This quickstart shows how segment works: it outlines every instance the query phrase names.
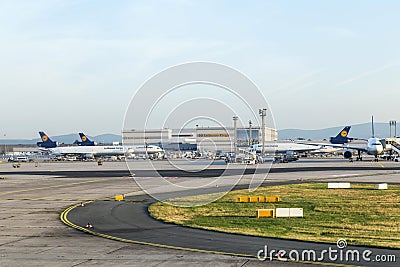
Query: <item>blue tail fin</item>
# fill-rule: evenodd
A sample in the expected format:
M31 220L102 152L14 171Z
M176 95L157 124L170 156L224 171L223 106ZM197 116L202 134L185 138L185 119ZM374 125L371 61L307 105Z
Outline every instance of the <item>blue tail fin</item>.
M353 140L353 138L349 138L348 135L349 132L351 128L351 126L346 126L336 135L338 136L332 137L330 138L330 142L333 144L342 144L347 143L351 140Z
M39 147L48 148L52 148L57 147L57 142L51 140L44 132L40 131L39 134L41 138L42 141L41 142L37 142L37 144Z
M90 140L89 139L84 133L79 133L80 139L81 137L81 142L78 142L78 145L83 146L94 146L95 144L95 142Z

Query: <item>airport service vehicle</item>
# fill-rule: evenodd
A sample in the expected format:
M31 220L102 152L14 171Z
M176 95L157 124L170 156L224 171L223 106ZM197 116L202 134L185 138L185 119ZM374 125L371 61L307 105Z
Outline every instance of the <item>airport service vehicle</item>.
M362 152L364 152L368 154L369 155L374 155L375 157L375 161L378 161L378 155L381 155L384 151L384 147L381 139L375 137L374 128L374 120L372 115L371 125L372 135L373 136L365 141L367 141L367 145L365 146L339 145L341 144L313 144L309 143L309 145L324 146L326 146L345 149L345 150L343 154L346 159L352 159L353 155L352 149L358 151L358 155L357 160L362 160ZM360 140L364 140L366 139L357 139Z
M10 157L8 161L11 162L29 162L29 158L26 156L18 156L16 157Z

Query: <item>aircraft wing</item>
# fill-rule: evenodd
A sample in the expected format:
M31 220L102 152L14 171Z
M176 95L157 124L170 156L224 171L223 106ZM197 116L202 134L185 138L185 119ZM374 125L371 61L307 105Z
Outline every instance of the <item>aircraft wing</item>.
M315 146L332 147L337 148L350 149L362 151L366 151L367 153L367 147L356 146L348 145L337 144L319 143L298 143L301 144L313 145Z
M368 139L362 138L356 138L352 137L348 139L353 140L357 140L368 141Z

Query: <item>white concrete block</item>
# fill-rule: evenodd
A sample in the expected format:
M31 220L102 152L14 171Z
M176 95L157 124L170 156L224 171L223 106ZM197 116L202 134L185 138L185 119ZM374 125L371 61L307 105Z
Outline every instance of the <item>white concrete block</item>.
M351 188L351 184L347 182L336 182L338 183L331 182L333 183L328 183L328 189L346 189Z
M290 208L289 213L290 211L290 217L303 217L303 208Z
M276 208L275 212L275 216L276 218L291 217L303 217L303 208Z
M378 189L380 190L384 190L388 189L388 184L386 183L381 183L383 184L378 184Z
M288 208L276 208L275 213L275 217L290 217L290 209Z

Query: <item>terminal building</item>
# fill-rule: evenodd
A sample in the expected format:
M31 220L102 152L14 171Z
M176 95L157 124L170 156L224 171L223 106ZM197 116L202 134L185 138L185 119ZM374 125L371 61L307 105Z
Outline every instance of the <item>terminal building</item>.
M212 152L233 152L234 148L235 132L233 127L197 127L192 129L171 129L149 130L124 130L122 135L123 141L125 145L138 145L151 144L158 145L166 150L179 151L188 151L193 150ZM254 127L250 128L243 127L236 130L237 146L239 148L244 148L254 144L261 143L262 137L262 132L260 127ZM264 132L264 139L266 142L271 141L276 141L278 138L278 133L276 129L265 127Z
M234 148L235 132L233 127L198 127L196 130L196 143L200 151L209 151L213 152L217 151L226 152L233 152ZM246 148L253 144L257 144L262 142L262 134L261 127L252 127L251 129L248 127L236 128L237 148ZM273 141L277 141L278 137L278 133L276 129L265 127L263 133L264 131L264 138L265 142Z

